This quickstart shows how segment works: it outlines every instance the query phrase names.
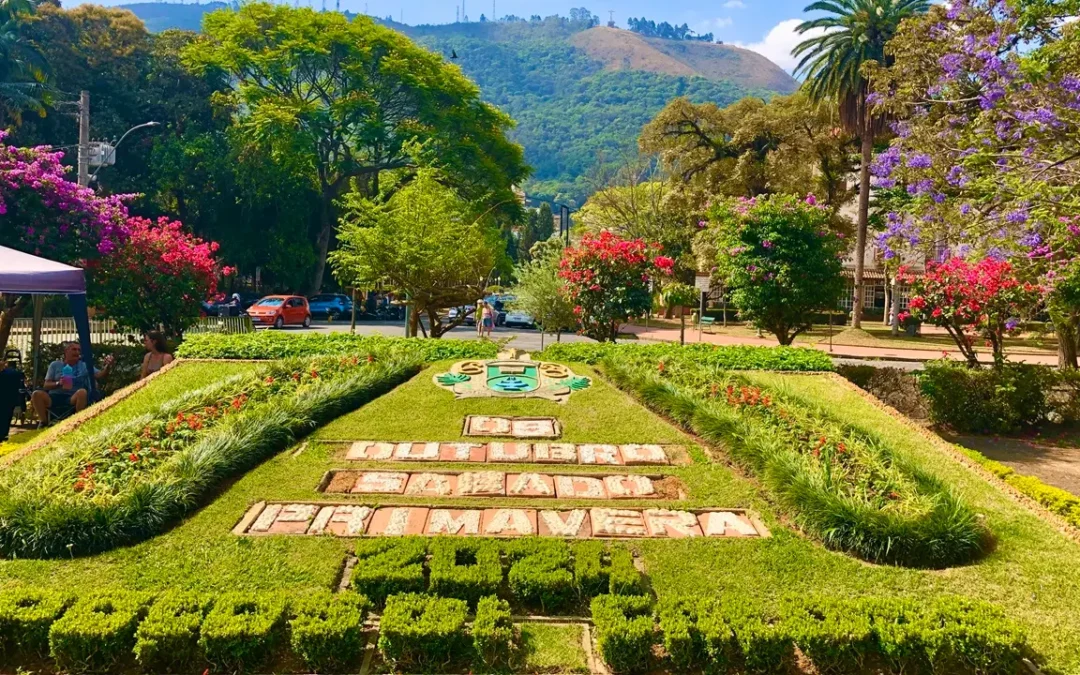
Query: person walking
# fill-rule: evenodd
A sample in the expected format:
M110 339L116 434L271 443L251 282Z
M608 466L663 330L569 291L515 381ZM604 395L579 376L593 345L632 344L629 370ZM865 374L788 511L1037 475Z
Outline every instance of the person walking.
M474 317L476 329L477 338L483 337L483 332L484 328L483 324L484 310L486 303L484 299L481 299L477 301L475 313Z
M484 302L483 313L483 329L489 339L490 339L493 330L495 317L494 316L494 309L490 303Z

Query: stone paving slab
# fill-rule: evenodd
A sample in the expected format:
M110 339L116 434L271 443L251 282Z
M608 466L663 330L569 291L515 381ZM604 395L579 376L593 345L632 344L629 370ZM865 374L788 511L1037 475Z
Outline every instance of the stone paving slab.
M672 457L683 457L686 453L681 446L665 446L657 444L589 444L502 442L473 443L463 442L439 442L329 441L333 443L347 443L344 459L354 461L409 462L440 461L444 462L574 464L609 466L664 466L673 464Z
M525 439L558 439L561 435L561 424L555 417L511 417L499 416L467 415L464 422L463 436L483 436L506 437Z
M439 497L495 496L500 497L532 497L570 499L657 499L665 496L670 499L684 499L678 478L659 475L625 474L553 474L534 472L508 473L496 471L403 471L331 470L320 482L320 491L329 493L378 494ZM665 495L658 490L657 481L667 480L664 485Z
M259 502L250 508L232 531L239 535L256 535L306 536L329 535L341 537L422 535L429 536L458 536L587 538L624 539L705 537L712 538L760 538L770 536L768 530L743 509L695 509L691 510L634 508L552 509L509 508L451 509L420 505L378 507L356 504L294 502L288 503Z

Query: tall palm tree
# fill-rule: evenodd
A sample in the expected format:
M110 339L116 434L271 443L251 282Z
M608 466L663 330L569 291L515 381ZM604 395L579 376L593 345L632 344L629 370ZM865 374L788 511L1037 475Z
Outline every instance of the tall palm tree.
M862 65L872 60L888 67L891 60L885 53L885 45L895 34L902 20L929 11L930 0L819 0L806 7L804 12L825 12L826 16L802 22L796 29L800 34L813 30L823 30L822 35L804 40L793 49L793 55L800 58L795 74L805 76L804 88L815 101L830 100L838 104L842 126L860 138L862 152L856 249L855 291L853 301L853 328L861 327L864 265L870 192L870 168L874 139L881 130L884 120L872 114L867 101L869 86L861 71Z
M47 64L38 47L26 37L23 30L25 17L33 13L37 4L36 0L0 0L0 129L11 119L18 124L22 111L29 109L43 114L43 99L48 92L44 86Z

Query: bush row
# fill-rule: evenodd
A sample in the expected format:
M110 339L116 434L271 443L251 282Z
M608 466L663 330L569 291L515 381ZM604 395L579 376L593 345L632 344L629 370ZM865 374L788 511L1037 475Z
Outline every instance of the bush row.
M182 591L168 591L155 599L147 594L117 591L92 595L75 600L54 592L32 589L0 591L0 665L16 667L48 656L64 672L117 672L135 665L144 672L192 672L209 664L221 670L254 670L267 664L273 656L288 648L312 670L319 672L354 665L363 645L363 623L368 604L364 597L348 591L334 595L327 591L314 592L293 600L279 593L225 593L212 598Z
M474 608L482 597L501 595L523 607L538 609L546 613L561 611L580 605L581 601L602 593L644 593L645 579L635 566L631 552L623 545L590 540L571 544L563 540L531 539L499 541L456 538L405 538L401 539L360 539L356 546L357 561L352 571L351 587L381 607L390 595L427 592L438 596L459 599Z
M860 673L869 666L895 673L968 673L1014 675L1026 650L1024 634L1002 611L984 602L955 597L916 601L891 598L867 598L851 600L799 597L784 600L772 611L743 596L666 599L654 610L650 597L602 595L591 602L598 651L615 672L647 671L658 666L677 672L786 672L794 660L796 646L820 673ZM663 662L658 664L653 647L662 643Z
M735 375L678 359L653 363L607 360L603 369L619 386L634 392L648 404L711 442L725 447L733 459L760 477L766 487L803 530L820 539L828 547L845 551L869 561L917 567L941 567L968 562L984 551L989 535L970 508L959 497L892 448L883 439L861 432L778 392L753 386Z
M814 349L779 346L773 347L741 346L717 346L705 344L693 344L684 346L668 343L638 344L578 343L556 343L549 346L539 355L546 360L597 364L610 357L622 358L660 360L679 358L705 366L711 366L726 370L826 371L834 369L830 358L825 352Z
M953 446L959 451L1023 494L1032 499L1050 511L1060 516L1073 526L1080 529L1080 497L1059 488L1045 484L1036 477L1020 474L1010 467L990 459L975 450L959 446Z
M0 476L0 554L7 557L42 558L96 553L153 536L199 505L225 479L249 469L319 425L355 409L404 381L419 369L417 361L385 355L371 363L356 357L274 362L250 375L238 376L164 403L160 409L91 435L75 435L6 469Z
M488 341L443 339L395 338L334 332L327 334L306 334L260 331L246 334L198 334L187 336L176 352L176 356L186 358L267 360L328 355L406 355L430 362L451 359L491 359L497 356L498 344Z

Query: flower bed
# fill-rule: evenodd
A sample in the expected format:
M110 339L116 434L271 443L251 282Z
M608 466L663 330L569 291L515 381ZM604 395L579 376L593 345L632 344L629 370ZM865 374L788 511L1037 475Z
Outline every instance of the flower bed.
M751 386L735 375L680 359L631 362L625 358L605 361L604 371L622 387L638 394L648 405L661 411L709 441L724 446L737 462L756 474L798 526L828 546L873 562L918 567L943 567L970 562L986 548L989 535L974 513L954 494L878 439L836 422L774 392Z
M407 354L428 362L452 359L492 359L497 357L498 345L490 341L439 339L400 338L342 333L318 334L300 334L260 331L246 334L217 334L211 333L188 335L176 351L176 356L186 358L266 360L327 355L357 355L365 357L371 354Z
M9 557L55 557L98 552L152 536L198 505L223 479L241 472L291 444L295 438L389 390L418 370L416 360L396 356L281 361L180 396L162 405L156 412L140 416L87 437L57 442L50 451L29 457L0 474L0 554Z

